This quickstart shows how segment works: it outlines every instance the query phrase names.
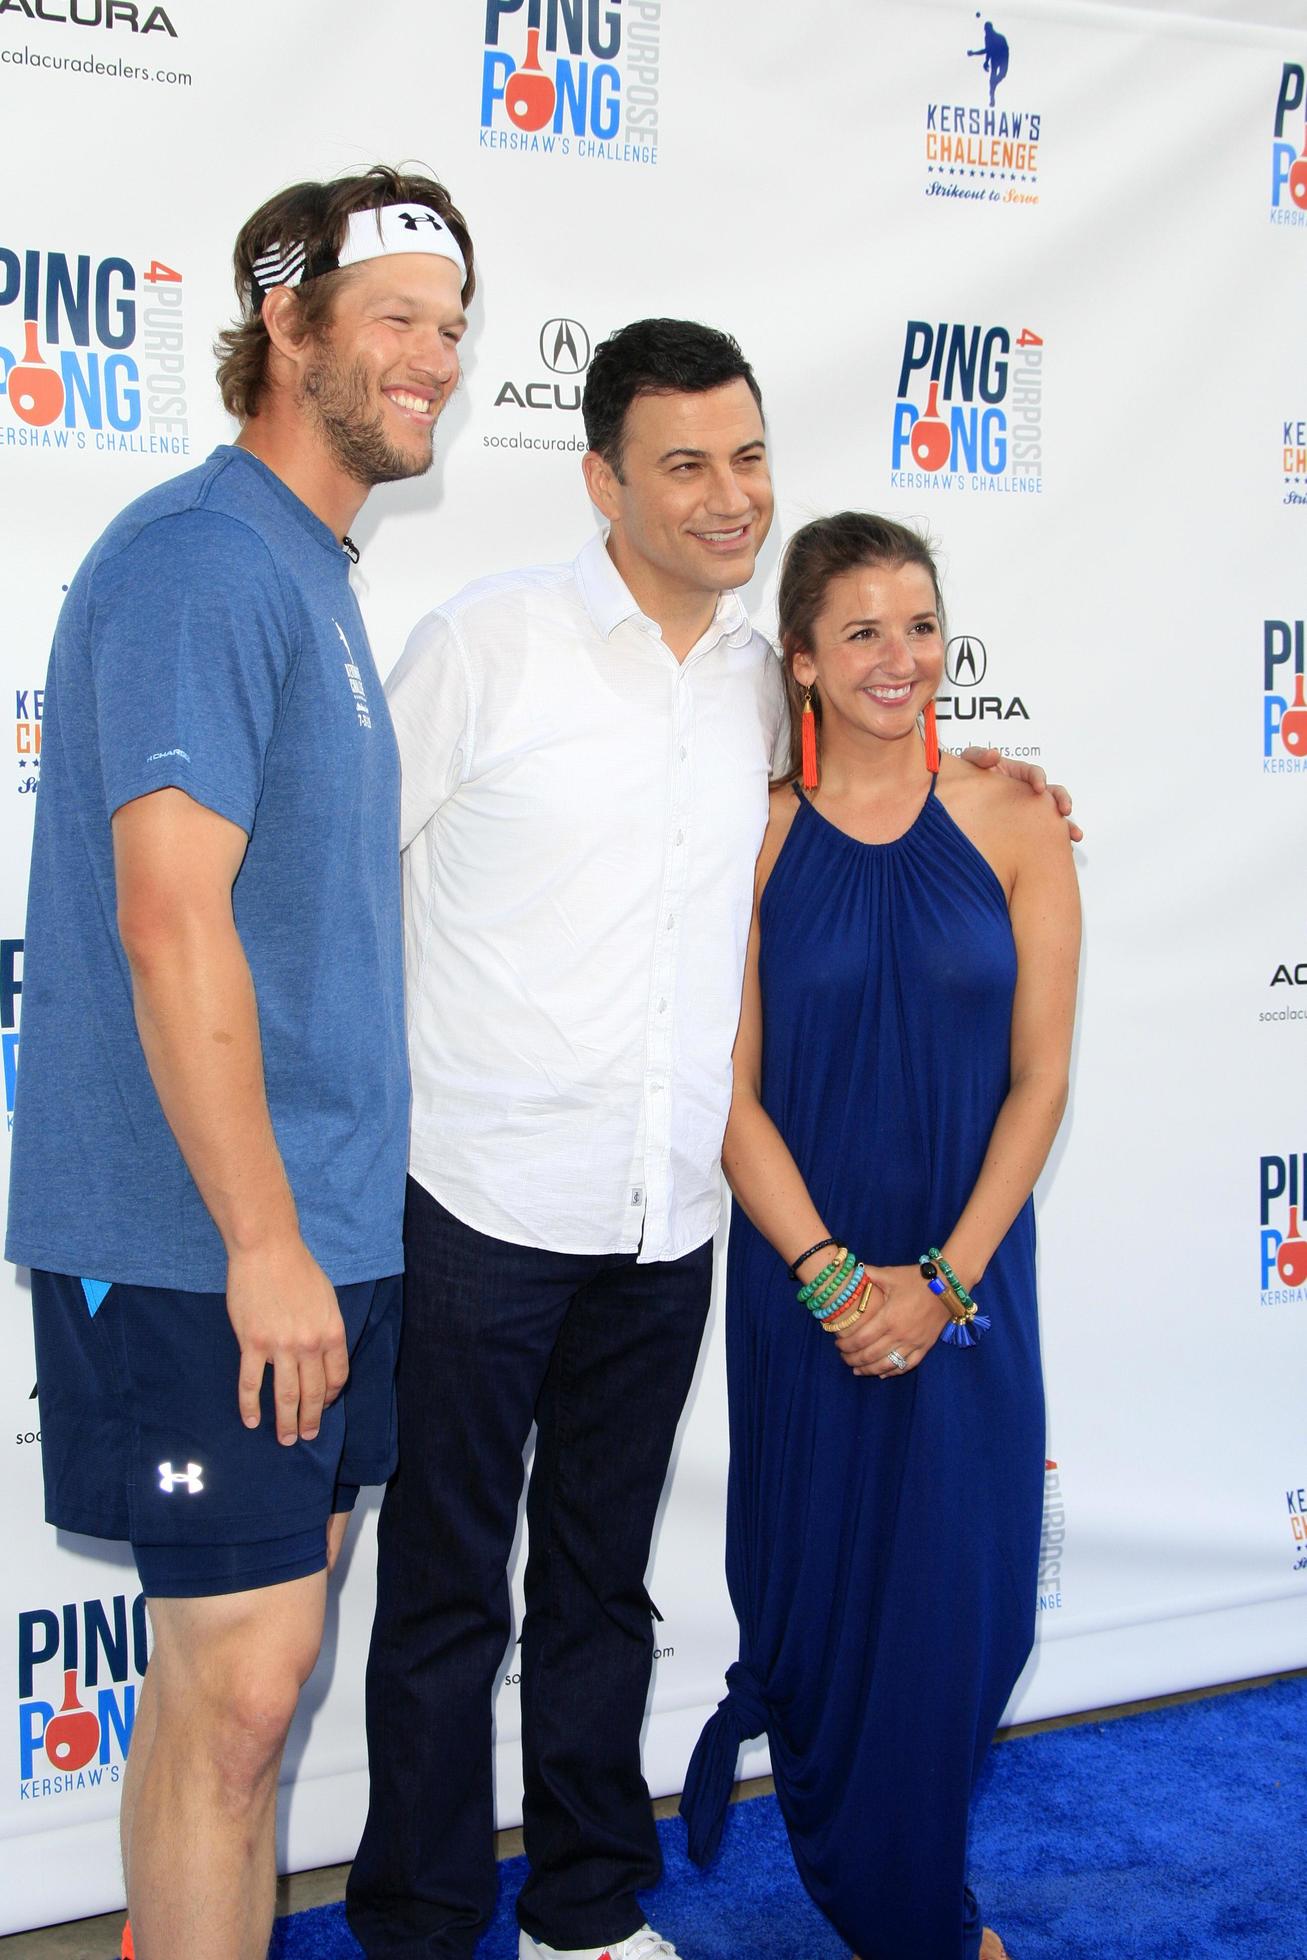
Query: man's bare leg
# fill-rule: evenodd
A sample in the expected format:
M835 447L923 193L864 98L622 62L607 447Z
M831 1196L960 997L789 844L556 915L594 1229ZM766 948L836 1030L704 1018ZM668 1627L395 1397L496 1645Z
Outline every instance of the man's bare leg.
M203 1599L158 1599L148 1602L155 1637L148 1678L146 1749L125 1793L124 1848L129 1915L140 1960L264 1960L275 1906L275 1805L279 1764L300 1690L316 1659L321 1637L325 1596L325 1573L267 1588Z
M124 1771L120 1802L119 1824L122 1861L124 1878L130 1869L132 1829L138 1795L144 1778L153 1743L155 1726L154 1717L155 1701L151 1686L152 1675L148 1671L138 1693L128 1754Z

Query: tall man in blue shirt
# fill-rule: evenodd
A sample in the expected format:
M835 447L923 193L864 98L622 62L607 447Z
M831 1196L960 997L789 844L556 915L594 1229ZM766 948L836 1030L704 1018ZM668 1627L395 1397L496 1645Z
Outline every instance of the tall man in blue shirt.
M274 1902L274 1798L287 1728L320 1644L326 1580L358 1484L390 1475L408 1092L404 1049L396 743L348 576L349 528L373 484L426 471L437 417L454 386L473 273L467 228L439 183L382 169L329 184L302 184L269 200L241 231L234 257L243 318L220 342L223 401L243 421L237 443L130 505L93 548L69 590L52 649L27 931L23 1061L15 1117L8 1257L32 1268L48 1519L58 1527L132 1542L155 1636L124 1778L121 1823L129 1910L140 1960L250 1960L265 1953Z

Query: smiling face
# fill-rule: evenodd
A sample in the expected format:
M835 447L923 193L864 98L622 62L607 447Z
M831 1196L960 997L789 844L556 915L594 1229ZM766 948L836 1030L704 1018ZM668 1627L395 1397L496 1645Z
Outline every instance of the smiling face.
M309 343L299 379L299 398L339 469L364 487L421 474L432 466L434 425L459 378L458 344L466 328L458 268L449 260L426 254L400 254L365 262L343 280L328 328Z
M934 583L927 568L915 563L878 563L854 568L830 579L812 629L810 646L793 652L792 669L801 687L813 686L821 699L823 744L849 736L896 740L914 734L916 718L938 689L944 669L944 648Z
M633 401L624 419L620 474L593 450L584 461L589 494L610 522L609 550L616 566L642 607L657 620L687 604L748 583L772 518L773 500L761 413L746 381L739 378L704 392L642 395Z

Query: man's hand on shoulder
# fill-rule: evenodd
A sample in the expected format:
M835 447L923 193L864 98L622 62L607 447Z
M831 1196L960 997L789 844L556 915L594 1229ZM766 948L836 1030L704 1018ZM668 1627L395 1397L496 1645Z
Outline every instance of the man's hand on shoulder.
M1082 842L1084 833L1080 826L1071 819L1072 801L1069 791L1061 785L1049 784L1044 770L1035 764L1025 763L1006 757L997 749L971 746L962 751L962 759L979 769L993 769L1012 780L1025 783L1036 795L1048 795L1061 817L1067 820L1068 832L1073 843Z
M275 1417L278 1441L287 1445L317 1437L323 1408L334 1402L348 1378L349 1365L345 1330L333 1286L296 1233L267 1246L229 1253L227 1299L228 1313L241 1350L238 1397L241 1419L248 1428L259 1426L260 1396L265 1367L273 1368Z

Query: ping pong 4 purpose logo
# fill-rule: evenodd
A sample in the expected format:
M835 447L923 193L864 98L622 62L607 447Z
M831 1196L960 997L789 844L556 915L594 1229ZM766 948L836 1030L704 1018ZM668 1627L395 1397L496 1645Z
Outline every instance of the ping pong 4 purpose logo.
M129 1602L125 1594L18 1613L18 1770L21 1802L69 1795L119 1782L130 1742L140 1685L149 1657L144 1594Z
M1270 221L1275 225L1307 226L1307 71L1301 63L1285 62L1282 68L1273 117Z
M1263 660L1262 766L1264 774L1292 774L1307 772L1307 701L1304 697L1306 637L1303 620L1267 620L1263 624L1262 656Z
M1062 1576L1063 1559L1066 1536L1066 1513L1062 1490L1059 1466L1055 1460L1045 1460L1044 1496L1037 1601L1038 1614L1060 1611L1063 1607Z
M661 0L487 0L481 80L480 147L642 165L658 162Z
M181 273L154 258L139 267L126 257L0 245L0 447L15 451L98 450L112 455L189 455L183 311L184 285Z
M1018 335L1005 326L911 320L907 321L891 429L891 486L896 488L1028 493L1042 492L1042 411L1044 338L1024 326Z
M1275 1305L1307 1302L1307 1238L1303 1235L1304 1198L1307 1193L1307 1152L1282 1156L1262 1156L1260 1160L1260 1239L1259 1276L1262 1304Z

